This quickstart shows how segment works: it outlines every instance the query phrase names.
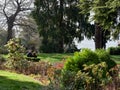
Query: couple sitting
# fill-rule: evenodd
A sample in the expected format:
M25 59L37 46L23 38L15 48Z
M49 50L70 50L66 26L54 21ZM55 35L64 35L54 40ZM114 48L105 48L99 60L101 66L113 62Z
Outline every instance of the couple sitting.
M37 56L36 51L29 50L27 54L27 57L33 57L37 58Z

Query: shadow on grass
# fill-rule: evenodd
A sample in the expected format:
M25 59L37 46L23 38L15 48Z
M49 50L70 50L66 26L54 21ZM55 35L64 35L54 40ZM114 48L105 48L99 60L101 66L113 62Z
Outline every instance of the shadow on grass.
M3 76L0 76L0 90L41 90L41 85L37 83L24 81L19 81L13 80Z

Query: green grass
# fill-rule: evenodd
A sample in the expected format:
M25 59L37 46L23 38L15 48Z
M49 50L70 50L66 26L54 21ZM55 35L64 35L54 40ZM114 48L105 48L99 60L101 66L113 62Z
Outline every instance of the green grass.
M38 55L38 59L39 58L44 61L49 61L53 63L56 62L60 61L69 57L73 56L73 53L66 53L62 54L54 53L49 54L51 53L41 53ZM111 55L112 60L113 60L118 64L120 64L120 55Z
M74 56L73 55L73 53L67 53L61 54L55 53L49 54L51 53L41 53L38 55L38 59L39 58L44 61L49 61L53 63L56 62L60 61L67 58L68 57ZM112 60L113 60L118 64L120 64L120 55L111 55Z
M67 58L68 57L74 56L73 55L73 53L65 53L61 54L57 53L39 53L37 57L41 59L40 60L44 61L48 61L52 63L60 61ZM8 55L3 55L5 54L1 55L5 58L8 58ZM26 58L26 55L25 56Z
M26 76L21 74L11 73L7 71L4 71L0 70L0 90L42 90L40 89L41 87L41 86L38 81L35 80L31 77Z
M39 53L38 55L38 59L39 58L43 61L48 61L52 63L60 61L67 58L68 57L74 56L73 55L73 53L66 53L62 54L56 53ZM112 60L113 60L118 64L120 64L120 55L111 55ZM7 55L1 55L5 58L6 58L9 56Z
M50 61L52 63L60 61L69 57L73 56L73 54L71 53L66 53L62 54L56 53L50 53L52 54L48 53L41 53L38 55L38 59L39 58L43 61Z
M118 64L120 64L120 55L111 55L112 60L113 60Z

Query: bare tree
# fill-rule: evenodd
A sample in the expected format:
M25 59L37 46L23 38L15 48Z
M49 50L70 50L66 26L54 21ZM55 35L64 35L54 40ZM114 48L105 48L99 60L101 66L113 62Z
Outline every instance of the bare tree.
M5 21L7 28L6 27L7 31L7 40L8 42L10 38L11 39L13 37L12 33L13 35L13 28L16 26L21 25L21 20L23 20L27 18L26 16L29 15L30 11L32 8L33 0L3 0L1 1L0 2L0 10L1 22L4 23Z

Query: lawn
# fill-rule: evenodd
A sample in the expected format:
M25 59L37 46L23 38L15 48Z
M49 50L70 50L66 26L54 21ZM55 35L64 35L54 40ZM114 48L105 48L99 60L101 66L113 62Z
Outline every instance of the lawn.
M41 58L39 59L43 61L48 61L52 63L60 61L69 57L73 56L73 53L62 53L64 54L56 53L39 53L37 56L37 58ZM4 58L8 58L8 55L6 55L2 54L2 55ZM25 56L26 58L26 55Z
M60 61L69 57L73 56L73 53L62 53L64 54L56 53L39 53L38 55L38 59L39 58L43 61L48 61L52 63ZM113 60L118 64L120 64L120 55L111 55L112 60ZM7 55L1 55L5 58L6 58L9 56Z
M113 60L118 64L120 64L120 55L111 55L112 60Z
M38 53L38 58L39 58L43 61L50 61L52 63L60 61L69 57L73 56L73 53L66 53L62 54L56 53L40 53L39 55Z
M4 71L0 70L0 90L41 90L41 86L39 82L35 80L31 77L27 76L21 74L11 73L7 71Z
M56 62L60 61L64 59L68 59L66 58L71 57L73 56L73 53L66 53L62 54L56 53L50 53L52 54L48 53L40 53L39 55L38 53L38 58L39 58L44 61L49 61L53 63ZM111 55L112 60L113 60L118 64L120 64L120 55Z

